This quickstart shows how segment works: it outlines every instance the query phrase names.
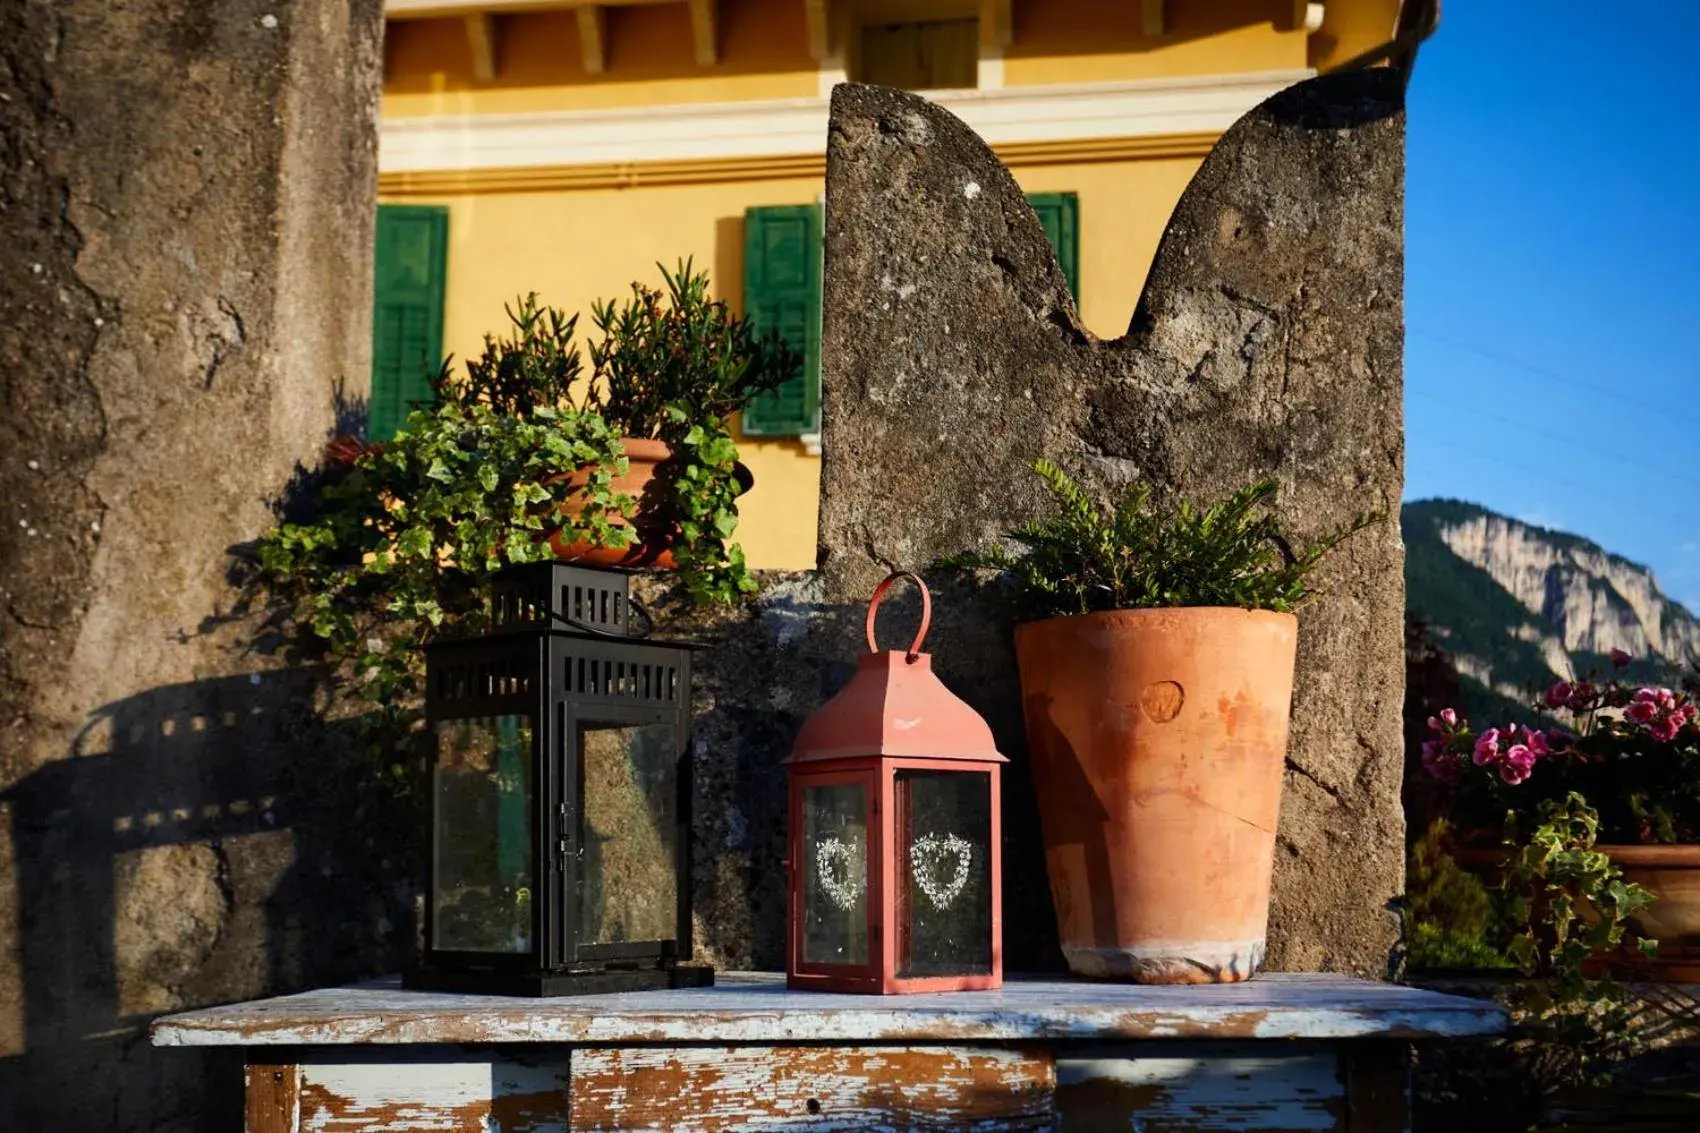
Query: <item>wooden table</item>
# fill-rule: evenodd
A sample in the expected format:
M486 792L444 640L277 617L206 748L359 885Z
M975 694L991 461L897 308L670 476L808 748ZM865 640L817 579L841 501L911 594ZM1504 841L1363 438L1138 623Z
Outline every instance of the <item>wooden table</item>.
M1500 1034L1507 1022L1492 1002L1327 975L1268 975L1238 986L1156 987L1015 979L1001 991L889 998L789 992L778 974L723 974L715 988L543 1000L408 992L393 980L189 1012L156 1021L152 1041L159 1046L240 1046L247 1049L247 1128L252 1133L386 1130L520 1131L656 1128L689 1130L800 1129L1317 1130L1385 1133L1405 1128L1408 1044Z

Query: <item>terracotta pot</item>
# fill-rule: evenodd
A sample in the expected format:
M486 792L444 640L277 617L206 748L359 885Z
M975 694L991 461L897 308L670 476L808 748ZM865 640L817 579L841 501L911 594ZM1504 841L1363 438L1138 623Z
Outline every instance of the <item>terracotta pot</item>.
M668 507L670 446L660 440L626 437L620 441L629 466L626 472L611 478L612 491L633 496L637 501L637 510L632 522L618 516L611 521L612 525L634 530L635 540L624 548L605 547L583 542L566 543L559 531L548 539L558 558L591 566L633 569L674 569L672 547L677 534ZM573 488L581 488L589 481L590 469L582 469L562 477ZM753 476L740 462L734 468L743 494L753 486ZM575 516L582 511L582 500L573 495L562 505L562 513Z
M1700 950L1700 845L1629 845L1599 844L1595 848L1607 854L1622 870L1626 881L1641 885L1656 896L1657 900L1634 915L1632 925L1641 935L1658 940L1663 954L1676 955Z
M1215 983L1241 981L1256 973L1264 952L1274 845L1284 768L1298 627L1293 615L1221 607L1119 611L1058 618L1017 626L1016 640L1030 753L1063 949L1073 971L1083 976L1154 983Z

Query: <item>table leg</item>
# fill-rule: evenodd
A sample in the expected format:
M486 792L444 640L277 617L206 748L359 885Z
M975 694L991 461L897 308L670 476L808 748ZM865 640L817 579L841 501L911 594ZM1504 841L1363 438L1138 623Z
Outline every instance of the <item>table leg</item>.
M1346 1084L1348 1120L1346 1127L1349 1133L1404 1133L1409 1127L1409 1045L1403 1042L1389 1041L1365 1041L1343 1044L1341 1055L1343 1075Z
M245 1133L296 1133L299 1124L300 1070L295 1063L250 1063L245 1068Z

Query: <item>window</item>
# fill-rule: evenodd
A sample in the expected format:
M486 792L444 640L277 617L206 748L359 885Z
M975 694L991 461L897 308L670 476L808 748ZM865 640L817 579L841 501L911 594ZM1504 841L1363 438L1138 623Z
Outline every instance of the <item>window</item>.
M910 90L971 89L978 86L979 22L973 18L935 21L867 24L861 27L858 80Z
M448 209L441 207L381 205L378 210L375 253L375 293L368 433L370 440L386 440L392 437L414 407L432 400L431 380L441 365Z
M798 436L819 431L822 222L820 205L751 208L745 215L744 310L760 334L775 330L805 359L800 374L755 399L743 413L742 430L748 436Z
M1078 194L1069 192L1028 194L1028 199L1039 219L1068 284L1077 308L1080 302L1078 257L1079 253Z
M745 213L744 308L760 334L774 329L805 359L800 374L753 401L742 416L742 433L752 437L802 436L820 431L822 213L819 204L750 208ZM1079 211L1077 194L1071 192L1028 195L1078 305L1080 297L1078 265Z

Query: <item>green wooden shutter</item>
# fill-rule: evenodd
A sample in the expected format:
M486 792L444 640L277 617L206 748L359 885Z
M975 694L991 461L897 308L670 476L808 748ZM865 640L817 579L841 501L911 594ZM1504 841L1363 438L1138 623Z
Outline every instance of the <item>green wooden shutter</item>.
M1070 193L1038 193L1029 195L1028 199L1039 219L1065 277L1077 307L1080 301L1078 258L1079 254L1078 194Z
M442 207L381 205L378 210L375 255L375 297L368 439L390 439L415 406L432 400L431 381L441 364L448 210Z
M750 436L795 436L819 431L822 232L821 208L817 205L748 208L745 215L744 311L762 334L775 329L804 359L801 373L751 403L743 413L742 432Z

